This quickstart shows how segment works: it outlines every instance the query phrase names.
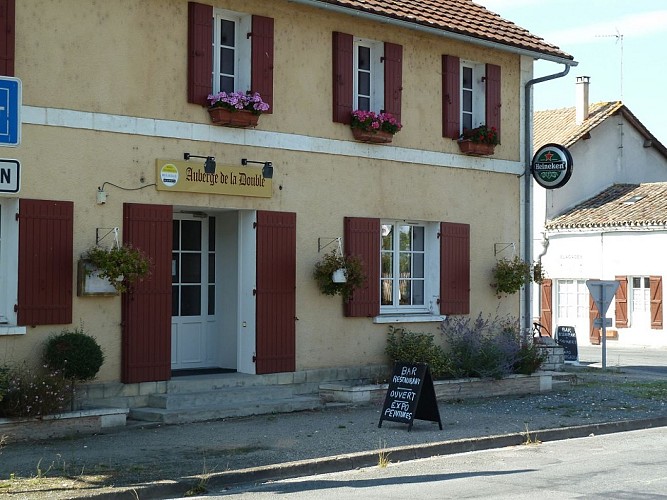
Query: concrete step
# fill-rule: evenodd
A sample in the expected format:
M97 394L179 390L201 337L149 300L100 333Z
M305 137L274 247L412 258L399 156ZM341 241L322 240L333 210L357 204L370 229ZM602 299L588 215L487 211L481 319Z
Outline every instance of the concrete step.
M238 417L319 409L324 406L318 395L305 396L301 395L284 398L271 398L240 402L235 400L229 400L212 404L182 408L167 408L151 407L131 408L129 414L128 419L174 424L222 419L232 417Z
M165 394L149 395L148 406L157 408L172 409L183 409L199 407L208 407L222 406L228 403L235 403L239 407L256 401L289 399L294 396L294 386L290 385L275 386L233 387L223 387L213 390L189 392L169 392Z

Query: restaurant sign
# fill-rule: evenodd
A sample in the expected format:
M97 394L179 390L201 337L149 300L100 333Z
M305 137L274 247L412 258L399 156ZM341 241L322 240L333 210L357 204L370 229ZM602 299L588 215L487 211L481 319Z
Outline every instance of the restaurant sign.
M572 157L568 149L561 145L555 144L546 144L537 151L534 156L531 165L531 170L533 177L538 184L546 189L555 189L564 186L569 180L572 174L573 166L573 162Z
M261 169L244 167L228 166L218 164L214 173L206 173L202 162L174 160L165 160L157 159L156 164L156 188L161 191L168 191L242 196L263 197L270 198L272 194L272 179L267 179L262 176Z

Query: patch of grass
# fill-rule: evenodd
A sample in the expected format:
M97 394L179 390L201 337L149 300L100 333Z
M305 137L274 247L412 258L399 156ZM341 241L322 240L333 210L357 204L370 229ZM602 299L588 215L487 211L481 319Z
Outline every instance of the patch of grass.
M188 497L200 495L204 494L208 492L207 486L210 478L213 471L210 470L209 471L205 461L204 462L203 471L199 478L198 482L190 489L186 492L184 496Z
M390 453L386 452L384 447L385 445L381 443L381 448L378 454L378 467L382 468L386 468L391 462L389 458Z
M648 381L644 382L637 381L633 382L629 382L623 385L623 389L630 394L636 397L643 399L663 401L667 400L667 381Z
M528 429L528 427L526 424L526 432L524 433L525 437L524 445L534 445L541 444L541 440L537 439L536 434L531 435Z

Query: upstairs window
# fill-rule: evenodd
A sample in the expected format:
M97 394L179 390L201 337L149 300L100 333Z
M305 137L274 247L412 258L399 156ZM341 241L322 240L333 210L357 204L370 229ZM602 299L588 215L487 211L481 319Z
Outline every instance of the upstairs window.
M367 111L374 111L379 113L384 107L384 78L382 70L382 63L384 56L383 43L360 39L355 39L354 46L354 104L352 108Z
M358 109L370 111L391 113L399 122L401 117L402 77L402 46L396 44L356 38L349 34L334 32L332 45L333 51L332 61L333 121L350 125L352 111Z
M272 18L233 12L194 2L188 2L188 102L206 106L208 94L221 91L245 91L258 92L270 107L268 113L273 112L273 69L274 47L274 22Z
M501 70L500 66L463 60L455 56L442 55L442 85L443 137L457 139L464 130L477 127L483 124L489 127L495 127L500 138L501 124Z

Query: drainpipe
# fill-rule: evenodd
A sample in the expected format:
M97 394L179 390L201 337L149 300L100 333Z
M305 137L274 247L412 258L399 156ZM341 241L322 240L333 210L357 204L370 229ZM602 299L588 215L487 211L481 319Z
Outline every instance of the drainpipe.
M532 136L531 132L533 120L532 119L531 99L532 86L536 84L566 76L569 72L571 67L578 64L573 60L570 64L562 63L566 66L562 72L544 76L530 80L525 85L525 112L524 121L525 133L524 156L525 161L524 178L524 260L532 264L532 242L533 238L532 231L532 212L531 208L532 198L532 177L531 173L532 147ZM524 288L524 330L528 335L531 330L532 326L532 286L527 284Z

